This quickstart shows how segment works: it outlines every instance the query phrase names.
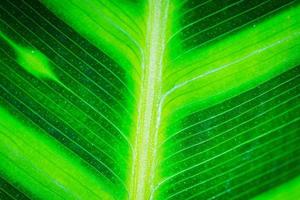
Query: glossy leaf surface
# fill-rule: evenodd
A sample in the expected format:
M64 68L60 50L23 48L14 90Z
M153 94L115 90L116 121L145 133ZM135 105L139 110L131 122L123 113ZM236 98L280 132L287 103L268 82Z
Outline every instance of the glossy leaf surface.
M262 199L299 198L300 152L300 4L298 0L181 0L43 0L39 1L13 0L1 0L0 5L0 73L0 199L130 199L134 200L155 199Z

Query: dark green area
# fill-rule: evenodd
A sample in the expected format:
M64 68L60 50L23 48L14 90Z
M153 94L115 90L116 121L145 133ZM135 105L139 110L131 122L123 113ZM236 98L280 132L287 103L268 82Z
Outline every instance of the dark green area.
M24 194L26 193L21 192L21 189L17 187L16 188L17 184L14 183L15 185L9 183L0 177L0 199L5 200L16 200L14 199L21 200L27 200L31 199L29 198Z
M299 175L300 171L300 154L299 141L300 121L299 117L300 109L299 105L300 97L300 67L297 67L249 91L210 108L199 111L178 120L170 125L171 129L167 133L167 140L163 146L165 158L161 165L163 169L163 176L168 177L177 174L160 188L159 193L167 197L181 191L178 195L172 196L172 199L185 199L191 196L197 199L208 199L212 198L225 199L246 199L254 196Z
M38 50L48 57L52 68L62 84L52 81L38 79L25 71L15 61L16 55L12 48L1 38L0 56L1 71L0 75L1 83L0 91L1 95L1 105L22 119L27 124L32 124L52 136L81 158L84 164L101 176L105 176L109 180L124 189L123 181L125 177L124 167L127 163L129 149L124 137L128 137L129 131L132 121L132 106L134 102L132 80L121 67L105 54L82 37L66 24L54 15L38 1L31 2L25 1L9 1L3 0L0 5L0 30L20 46Z
M222 1L218 0L203 0L199 1L191 0L186 0L183 4L180 10L180 15L174 19L179 21L179 30L173 30L176 32L171 42L178 37L180 42L176 41L173 45L175 50L179 47L183 48L183 54L197 48L209 45L225 38L235 33L244 28L251 27L255 27L255 25L263 20L270 18L275 14L294 5L298 2L294 0L280 0L282 1L274 0L226 0Z

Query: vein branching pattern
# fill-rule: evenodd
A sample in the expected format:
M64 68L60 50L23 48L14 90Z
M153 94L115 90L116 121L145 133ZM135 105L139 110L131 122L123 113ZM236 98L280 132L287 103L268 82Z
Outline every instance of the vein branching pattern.
M300 2L296 0L137 0L1 0L0 8L0 199L98 200L103 199L155 200L234 199L300 199L300 193L300 48Z

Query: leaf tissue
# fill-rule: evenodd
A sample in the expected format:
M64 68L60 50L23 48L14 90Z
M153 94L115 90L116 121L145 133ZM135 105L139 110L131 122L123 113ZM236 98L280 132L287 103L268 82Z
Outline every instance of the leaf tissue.
M229 199L300 199L300 1L296 0L0 0L0 199L87 200L176 200Z

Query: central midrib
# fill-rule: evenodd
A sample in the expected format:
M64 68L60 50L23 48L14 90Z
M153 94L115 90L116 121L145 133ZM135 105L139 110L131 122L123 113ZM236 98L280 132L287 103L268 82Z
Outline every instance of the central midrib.
M130 179L130 200L144 200L149 199L152 191L154 187L155 167L157 160L156 150L157 146L160 112L159 106L161 99L162 74L163 62L166 41L165 41L167 30L167 22L169 11L169 0L149 0L149 7L147 23L147 28L146 43L144 51L142 78L139 94L138 108L137 113L137 125L135 131L135 140L132 167L132 173Z

